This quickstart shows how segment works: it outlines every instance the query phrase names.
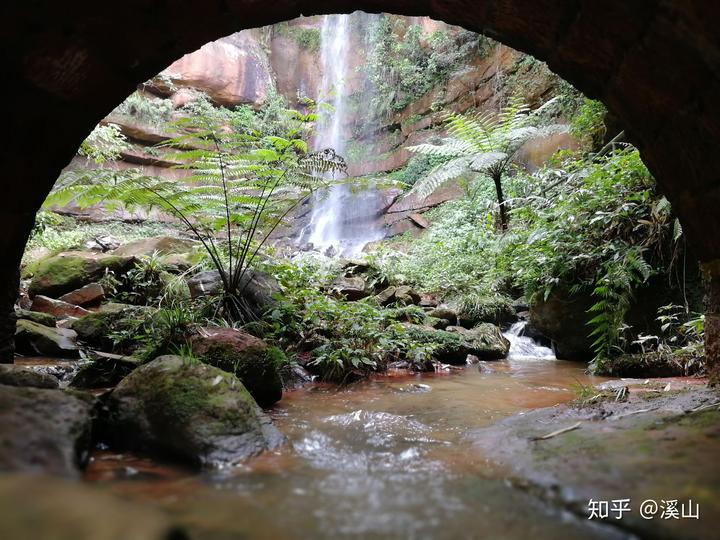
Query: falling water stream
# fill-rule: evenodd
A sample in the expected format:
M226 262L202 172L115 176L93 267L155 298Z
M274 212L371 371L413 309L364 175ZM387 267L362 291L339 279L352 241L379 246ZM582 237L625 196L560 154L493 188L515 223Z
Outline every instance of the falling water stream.
M377 190L364 188L343 182L319 193L312 202L313 206L309 224L300 235L300 242L312 244L313 248L334 254L350 256L359 254L366 244L383 237L383 232L376 222L380 205L380 195ZM347 15L329 15L324 17L321 32L321 48L320 52L322 76L318 101L327 101L334 110L330 115L322 115L318 125L315 143L315 150L332 148L340 155L345 156L347 144L347 135L345 131L347 116L348 79L350 75L351 30L355 26L352 19L360 14Z
M525 359L555 359L555 354L552 349L539 344L530 337L525 335L525 330L527 325L527 321L518 321L511 326L508 331L503 334L510 343L510 349L507 357L512 360Z

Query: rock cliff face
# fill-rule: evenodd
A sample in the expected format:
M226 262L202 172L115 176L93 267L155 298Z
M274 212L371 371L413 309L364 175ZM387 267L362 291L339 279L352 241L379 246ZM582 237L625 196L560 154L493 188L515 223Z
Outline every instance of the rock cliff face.
M257 110L276 95L282 96L291 107L302 109L302 96L321 101L333 98L322 94L322 17L303 17L289 22L238 32L210 43L176 61L156 76L138 87L138 91L106 117L102 123L118 125L129 144L116 161L102 165L120 170L141 167L148 174L180 181L189 173L178 167L169 150L158 151L152 147L172 137L167 122L183 113L179 110L204 96L216 105L231 108L244 104ZM462 113L470 109L497 111L505 104L509 95L521 94L527 103L536 107L549 100L559 88L561 80L534 59L501 44L489 41L487 46L472 48L441 81L413 98L402 108L393 107L381 114L374 110L378 96L368 73L373 47L369 37L380 16L357 13L352 16L344 91L345 103L341 129L347 142L345 153L350 177L379 176L406 166L413 155L407 148L445 135L441 125L446 111ZM451 183L424 200L390 190L380 196L376 223L392 235L419 228L411 216L462 195L462 188ZM387 16L395 39L402 40L412 25L419 31L419 46L430 51L433 37L441 34L455 40L464 30L431 19ZM518 161L530 169L538 168L555 150L573 145L569 137L561 134L530 142L518 155ZM66 211L92 219L142 218L165 219L159 215L147 216L118 211L109 214L100 207L81 211L67 206ZM293 242L310 218L309 207L303 207L293 216L291 228L276 233L277 240ZM96 164L85 158L75 157L70 168L96 168Z

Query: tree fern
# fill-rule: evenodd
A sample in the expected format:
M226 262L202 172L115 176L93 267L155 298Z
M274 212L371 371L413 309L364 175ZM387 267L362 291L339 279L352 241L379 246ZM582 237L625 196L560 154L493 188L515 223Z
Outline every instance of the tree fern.
M64 205L73 200L81 207L100 203L113 206L120 205L128 209L158 209L179 219L201 243L220 275L224 290L221 306L226 317L232 320L244 320L252 315L252 308L243 301L243 292L250 280L245 279L248 269L270 236L290 212L305 200L315 189L328 185L328 177L347 171L345 161L331 149L310 153L302 137L314 116L291 112L297 123L286 138L259 134L233 133L210 116L184 118L173 125L178 135L160 146L181 150L172 154L174 160L182 162L177 168L188 171L188 176L179 181L149 176L138 169L119 171L103 168L91 171L70 171L63 175L46 201L46 205Z
M445 139L441 145L423 144L409 147L408 150L423 154L453 158L450 162L439 165L424 178L419 180L412 190L421 197L427 197L445 182L458 177L468 168L485 174L494 180L502 227L507 228L507 216L502 188L502 178L510 165L515 154L523 143L538 133L539 129L530 125L529 107L518 99L514 99L497 115L487 111L471 115L464 115L449 113L445 119L450 137Z

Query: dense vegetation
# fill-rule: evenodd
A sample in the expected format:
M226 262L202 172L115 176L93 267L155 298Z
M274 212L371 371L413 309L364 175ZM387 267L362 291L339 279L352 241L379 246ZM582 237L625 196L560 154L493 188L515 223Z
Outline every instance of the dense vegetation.
M142 231L122 224L103 228L128 240L161 232L193 238L201 243L188 270L173 278L161 256L143 257L129 273L104 276L103 283L113 300L154 308L151 316L131 317L111 331L113 348L121 353L141 343L144 358L171 349L193 358L186 337L201 323L243 327L281 349L279 361L299 362L328 380L348 381L399 361L423 371L460 343L458 335L440 330L448 325L506 324L515 318L515 305L539 305L554 297L590 299L585 333L591 335L597 371L611 372L632 353L653 354L694 364L701 356L703 322L698 301L690 294L682 229L634 147L608 140L604 107L561 82L552 87L555 95L532 108L523 101L522 75L548 69L530 57L521 57L513 68L503 109L444 113L446 135L409 149L415 153L406 166L388 174L386 179L423 198L450 181L462 187L463 196L429 211L430 230L386 241L366 256L361 300L349 301L346 281L356 278L353 265L311 257L286 259L271 246L270 236L314 191L345 171L345 161L331 150L309 152L316 116L314 102L299 97L304 112L290 111L284 98L271 90L262 108L216 106L204 94L174 112L170 101L137 92L113 112L166 133L165 142L143 151L172 160L187 175L182 182L146 176L141 170L106 167L130 147L120 128L112 123L96 127L78 151L96 167L69 171L61 177L47 204L105 204L105 208L157 209L177 219L172 225L144 224ZM368 40L367 82L372 88L372 114L390 115L449 79L472 53L487 54L493 43L468 31L423 33L419 26L400 24L391 17L373 18ZM30 247L54 252L80 247L96 230L88 224L78 228L49 212L40 214ZM530 172L516 163L517 152L529 138L568 131L577 143L573 150L559 152L540 169ZM657 323L634 329L629 318L639 290L661 283L669 302L644 315ZM204 301L190 300L183 281L208 268L218 272L221 293ZM257 310L245 293L255 273L274 280L273 300ZM310 29L283 25L279 30L309 50L318 50L318 36ZM454 313L444 322L428 314L438 302ZM365 148L351 145L352 161L369 157ZM419 307L420 294L426 294L435 304Z

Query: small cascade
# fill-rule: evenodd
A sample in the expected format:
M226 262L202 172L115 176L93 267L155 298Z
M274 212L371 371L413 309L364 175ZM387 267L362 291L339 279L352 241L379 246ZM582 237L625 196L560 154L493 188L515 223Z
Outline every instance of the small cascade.
M382 230L377 224L378 210L381 206L381 194L375 189L355 189L349 184L335 185L324 193L318 193L314 200L309 225L301 232L299 243L311 243L315 249L337 255L353 256L359 254L365 245L384 236ZM340 155L345 155L347 136L345 132L346 116L347 80L350 74L350 49L351 29L356 26L351 20L355 15L329 15L324 17L321 32L321 55L322 78L319 100L327 100L335 108L331 116L319 122L315 143L315 150L332 148Z
M526 325L527 321L520 321L513 324L509 330L503 333L504 337L510 342L510 347L508 359L526 359L530 358L537 359L556 359L554 351L547 347L538 344L531 338L524 335Z

